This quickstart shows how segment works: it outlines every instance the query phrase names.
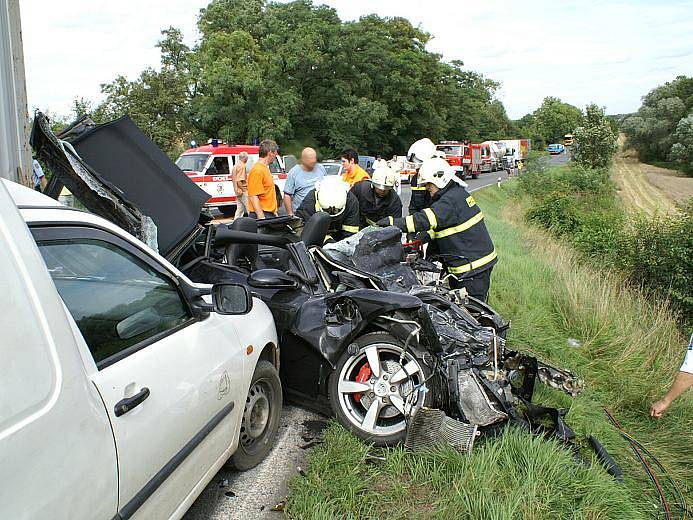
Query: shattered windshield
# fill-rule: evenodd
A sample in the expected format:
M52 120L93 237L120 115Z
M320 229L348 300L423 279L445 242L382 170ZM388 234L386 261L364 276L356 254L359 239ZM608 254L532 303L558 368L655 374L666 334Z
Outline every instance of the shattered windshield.
M206 163L209 156L209 154L187 154L179 157L176 161L176 165L183 171L194 171L199 172L203 171L205 163Z

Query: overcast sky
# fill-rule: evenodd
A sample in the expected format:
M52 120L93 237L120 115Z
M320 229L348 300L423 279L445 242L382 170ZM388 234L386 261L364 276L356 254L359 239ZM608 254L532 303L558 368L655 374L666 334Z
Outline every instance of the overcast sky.
M499 95L511 118L518 118L536 108L545 96L552 95L580 107L592 101L607 107L607 113L629 113L639 108L641 96L656 86L681 74L693 76L693 0L570 1L529 0L518 2L491 0L474 1L448 0L318 0L337 9L342 19L351 20L372 12L382 16L403 16L433 35L429 49L443 54L446 60L461 59L469 69L479 72L503 84ZM199 11L208 1L196 0L20 0L29 100L31 106L67 115L73 97L80 96L100 101L100 84L110 81L120 73L134 80L145 66L158 67L159 57L155 44L160 37L160 30L171 25L181 28L190 45L197 39L195 23Z

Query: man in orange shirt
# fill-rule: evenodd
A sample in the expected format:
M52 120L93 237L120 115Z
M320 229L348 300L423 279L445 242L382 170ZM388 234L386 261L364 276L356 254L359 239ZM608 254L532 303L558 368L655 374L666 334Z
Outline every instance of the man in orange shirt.
M350 188L356 183L370 178L367 172L360 167L358 163L358 153L353 149L345 149L340 155L343 170L342 179L349 184Z
M278 147L275 141L271 140L263 140L259 146L259 160L253 166L248 175L248 190L247 188L250 216L259 219L276 216L278 208L274 180L269 167L278 154Z

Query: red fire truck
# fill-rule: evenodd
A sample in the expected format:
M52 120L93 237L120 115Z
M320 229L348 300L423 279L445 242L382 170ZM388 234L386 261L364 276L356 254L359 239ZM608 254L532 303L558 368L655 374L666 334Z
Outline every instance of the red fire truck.
M209 144L188 149L176 160L176 165L185 172L187 176L209 194L210 198L204 206L217 208L224 214L232 213L235 209L236 196L233 186L231 174L233 167L238 160L238 155L242 152L246 152L249 156L246 166L247 172L259 158L259 145L229 145L218 140L211 139ZM287 176L283 158L279 155L269 166L275 181L275 190L279 201L281 201L281 195Z
M478 143L472 143L469 141L441 141L436 148L445 154L445 158L460 178L465 179L469 177L477 178L480 173L491 171L491 155L489 145Z

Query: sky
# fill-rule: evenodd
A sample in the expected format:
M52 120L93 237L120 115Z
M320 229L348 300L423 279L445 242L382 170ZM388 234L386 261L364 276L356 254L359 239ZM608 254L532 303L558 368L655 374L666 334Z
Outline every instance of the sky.
M445 60L462 60L466 67L502 84L498 95L511 118L516 119L536 109L544 97L553 96L582 108L591 101L605 107L610 114L634 112L639 107L641 97L653 88L680 75L693 76L693 0L572 1L528 0L522 2L491 0L474 1L460 0L313 0L334 7L343 20L355 20L365 14L375 13L381 16L402 16L432 35L429 50L442 54ZM112 81L119 73L134 80L145 67L159 67L159 54L155 44L160 38L160 30L171 25L181 28L188 44L193 44L198 36L195 25L199 10L208 3L201 0L120 0L116 2L99 0L20 0L29 106L64 115L68 115L73 98L80 96L97 102L101 99L100 84Z

